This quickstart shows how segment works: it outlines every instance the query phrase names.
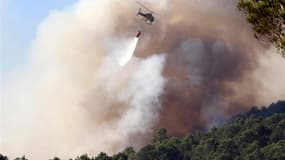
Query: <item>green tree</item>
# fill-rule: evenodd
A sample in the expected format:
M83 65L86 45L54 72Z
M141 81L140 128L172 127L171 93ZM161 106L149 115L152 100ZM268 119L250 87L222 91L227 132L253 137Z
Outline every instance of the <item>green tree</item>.
M94 160L112 160L111 156L110 158L106 153L101 152Z
M76 160L95 160L92 158L88 158L90 157L86 154L84 154L80 156L75 159Z
M8 160L8 157L1 154L0 155L0 160Z
M264 156L264 160L285 160L285 140L284 140L280 141L281 142L271 144L262 149L261 152L262 152Z
M128 147L122 152L126 155L127 155L128 160L135 160L135 157L136 153L133 147Z
M155 148L154 146L149 144L150 145L147 145L144 147L137 153L136 158L138 160L157 160L155 152Z
M15 158L15 160L29 160L24 156L20 157Z
M254 30L256 34L255 35L256 37L265 41L273 43L276 47L280 49L284 57L285 55L285 1L283 0L241 0L238 4L238 8L247 14L247 19L253 26L253 30Z
M163 128L160 129L156 131L154 136L152 140L153 143L159 143L163 142L163 141L168 139L167 132L167 130Z
M239 151L237 146L232 139L226 139L222 140L218 146L217 151L217 159L222 160L231 160L235 159L232 157L235 157L239 155Z

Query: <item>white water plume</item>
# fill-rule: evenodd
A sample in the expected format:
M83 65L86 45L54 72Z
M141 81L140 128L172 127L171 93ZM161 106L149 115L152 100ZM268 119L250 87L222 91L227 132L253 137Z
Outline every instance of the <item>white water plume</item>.
M139 38L134 37L136 38L134 38L130 41L128 47L127 45L126 49L125 49L118 51L122 53L119 53L120 57L118 58L118 62L120 66L123 66L128 63L131 59L133 55L137 45L138 39Z

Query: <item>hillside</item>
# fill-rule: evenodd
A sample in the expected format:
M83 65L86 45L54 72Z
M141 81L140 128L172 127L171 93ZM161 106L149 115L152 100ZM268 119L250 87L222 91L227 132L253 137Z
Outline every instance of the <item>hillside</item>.
M180 138L167 135L167 131L163 129L158 130L154 136L151 143L145 146L137 152L131 147L127 148L122 152L112 156L102 153L93 158L83 155L76 158L73 160L262 160L285 160L285 101L280 101L280 102L272 104L267 108L263 107L260 109L254 107L248 112L234 117L231 122L220 128L213 128L207 132L201 132L199 131L192 133ZM1 160L9 159L6 157L0 156ZM16 160L24 160L27 158L23 157ZM59 158L55 158L52 160L59 160Z
M285 101L278 101L277 103L273 103L267 107L264 106L259 109L255 106L251 108L248 112L237 115L233 117L230 121L230 122L240 118L247 118L251 116L256 116L265 118L277 113L285 113Z

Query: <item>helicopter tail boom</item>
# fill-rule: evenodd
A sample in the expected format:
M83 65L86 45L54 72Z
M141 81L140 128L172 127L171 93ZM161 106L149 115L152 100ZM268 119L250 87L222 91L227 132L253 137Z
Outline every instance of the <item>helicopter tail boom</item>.
M141 9L140 7L137 13L137 15L138 17L141 13Z

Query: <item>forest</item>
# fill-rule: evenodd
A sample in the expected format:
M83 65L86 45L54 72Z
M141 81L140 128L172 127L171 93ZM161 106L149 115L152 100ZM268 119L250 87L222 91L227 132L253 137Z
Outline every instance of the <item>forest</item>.
M85 154L69 160L285 160L285 101L280 101L269 105L271 106L258 108L254 107L249 111L243 114L238 115L229 120L224 126L218 128L214 127L208 131L197 131L188 134L183 137L177 137L168 135L166 129L160 129L156 131L150 143L141 148L140 150L136 151L132 147L128 147L121 152L111 156L103 152L94 157ZM23 156L15 159L16 160L28 160L28 157ZM8 160L8 156L0 155L0 160ZM61 159L55 156L52 160L59 160Z

